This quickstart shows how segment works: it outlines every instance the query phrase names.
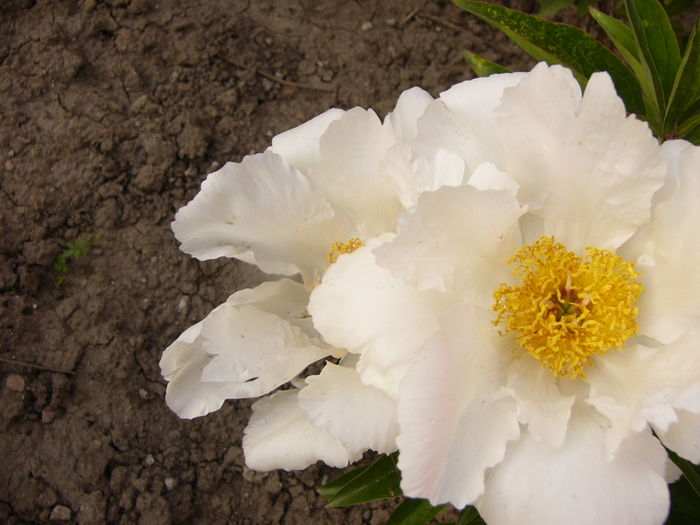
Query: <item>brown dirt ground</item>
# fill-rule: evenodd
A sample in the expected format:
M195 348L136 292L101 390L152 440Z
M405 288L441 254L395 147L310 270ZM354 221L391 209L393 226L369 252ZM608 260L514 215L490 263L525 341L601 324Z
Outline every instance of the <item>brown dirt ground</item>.
M435 95L455 82L472 77L460 54L465 47L515 69L528 69L531 64L498 33L444 1L416 0L104 0L0 0L0 341L0 523L43 523L58 519L78 523L380 524L388 517L387 505L372 504L350 509L328 510L313 488L338 473L321 465L298 473L255 473L245 468L239 442L250 411L250 401L228 402L218 413L192 421L179 420L166 406L158 364L163 348L235 290L257 284L264 277L252 267L230 260L201 263L181 253L169 227L175 211L195 195L205 174L223 163L266 148L272 136L332 107L371 106L384 116L402 90L419 84ZM53 262L71 241L94 234L102 236L92 252L72 263L66 282L57 287ZM532 1L511 2L531 11Z

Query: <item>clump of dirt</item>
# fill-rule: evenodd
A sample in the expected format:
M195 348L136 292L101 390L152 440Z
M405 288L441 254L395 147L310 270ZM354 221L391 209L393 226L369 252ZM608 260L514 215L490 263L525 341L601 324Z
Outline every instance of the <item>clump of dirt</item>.
M230 402L213 415L191 421L179 420L166 406L158 364L163 348L236 290L258 284L263 276L252 267L230 260L201 263L181 253L168 227L176 210L194 196L208 171L268 146L271 137L331 107L366 106L385 114L403 89L419 84L434 94L472 75L461 55L465 48L517 70L532 66L503 36L445 1L411 0L323 0L175 0L166 2L151 0L16 0L0 3L0 263L0 456L0 521L6 523L45 522L99 523L380 524L390 515L384 503L348 509L327 509L313 488L339 473L320 465L299 473L256 473L245 468L239 441L250 412L250 401ZM58 287L53 262L71 243L98 234L100 240L83 256L70 259L66 281Z

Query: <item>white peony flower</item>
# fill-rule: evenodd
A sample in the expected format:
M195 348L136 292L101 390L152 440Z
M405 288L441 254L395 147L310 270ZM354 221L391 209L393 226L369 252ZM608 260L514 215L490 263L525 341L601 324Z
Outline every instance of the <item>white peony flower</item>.
M463 161L445 152L416 160L407 145L416 139L416 121L433 98L416 87L401 94L394 111L382 123L373 111L356 108L346 111L334 109L273 138L271 147L263 153L246 157L239 163L229 163L207 177L198 195L178 212L172 226L182 250L202 260L229 256L257 265L262 271L287 277L237 292L196 325L184 332L164 353L160 365L167 384L166 403L182 418L198 417L220 408L225 400L262 396L293 380L298 387L278 392L256 402L243 442L247 465L258 470L305 468L319 459L339 468L355 460L368 448L387 453L396 449L395 439L397 432L395 401L380 389L362 384L355 368L356 359L345 351L326 344L315 330L307 310L309 295L330 265L362 245L361 241L395 229L398 215L422 191L447 183L462 184ZM328 356L342 359L338 365L329 362L319 375L307 377L305 384L296 377L309 365Z
M362 381L398 398L401 483L406 496L427 498L434 504L475 505L489 524L658 524L664 522L669 506L664 445L693 462L700 462L700 272L700 148L678 140L659 146L644 123L627 114L607 74L593 74L583 95L569 70L539 64L531 73L499 75L455 85L430 104L419 121L411 153L418 156L438 147L465 163L467 184L422 193L398 221L397 233L379 236L332 266L312 295L309 307L316 327L328 343L361 355L357 367Z

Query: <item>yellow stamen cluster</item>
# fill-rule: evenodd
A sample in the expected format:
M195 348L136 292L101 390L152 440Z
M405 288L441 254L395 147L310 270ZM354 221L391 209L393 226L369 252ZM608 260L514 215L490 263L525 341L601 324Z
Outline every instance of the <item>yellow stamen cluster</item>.
M327 261L331 264L336 262L341 255L351 253L365 245L358 237L354 237L345 242L335 242L331 247L331 249L327 256Z
M495 304L493 308L498 314L495 324L505 326L506 332L517 334L516 343L556 376L585 377L584 368L592 365L591 356L605 354L608 350L621 348L624 342L638 331L636 302L644 287L635 279L639 275L633 263L627 262L611 251L588 247L585 260L573 253L550 237L543 237L533 244L522 247L508 262L518 264L513 273L522 280L522 285L515 287L502 284L494 293Z

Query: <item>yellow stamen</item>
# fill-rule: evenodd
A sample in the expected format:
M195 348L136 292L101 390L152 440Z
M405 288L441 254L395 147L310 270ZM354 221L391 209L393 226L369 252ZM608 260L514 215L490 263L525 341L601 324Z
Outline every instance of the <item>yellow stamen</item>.
M336 262L341 255L351 253L365 245L358 237L354 237L345 242L335 242L331 247L331 249L327 256L327 261L331 264Z
M551 237L543 237L531 245L523 246L508 262L518 264L513 273L522 280L522 285L515 287L502 283L495 292L493 310L498 313L495 325L504 325L507 333L517 333L516 343L556 376L585 377L584 367L592 366L591 356L603 354L612 349L620 349L625 341L638 332L636 302L644 287L635 279L639 275L633 263L625 261L613 252L590 247L586 251L587 255L585 260L571 252ZM514 357L520 357L516 350Z

